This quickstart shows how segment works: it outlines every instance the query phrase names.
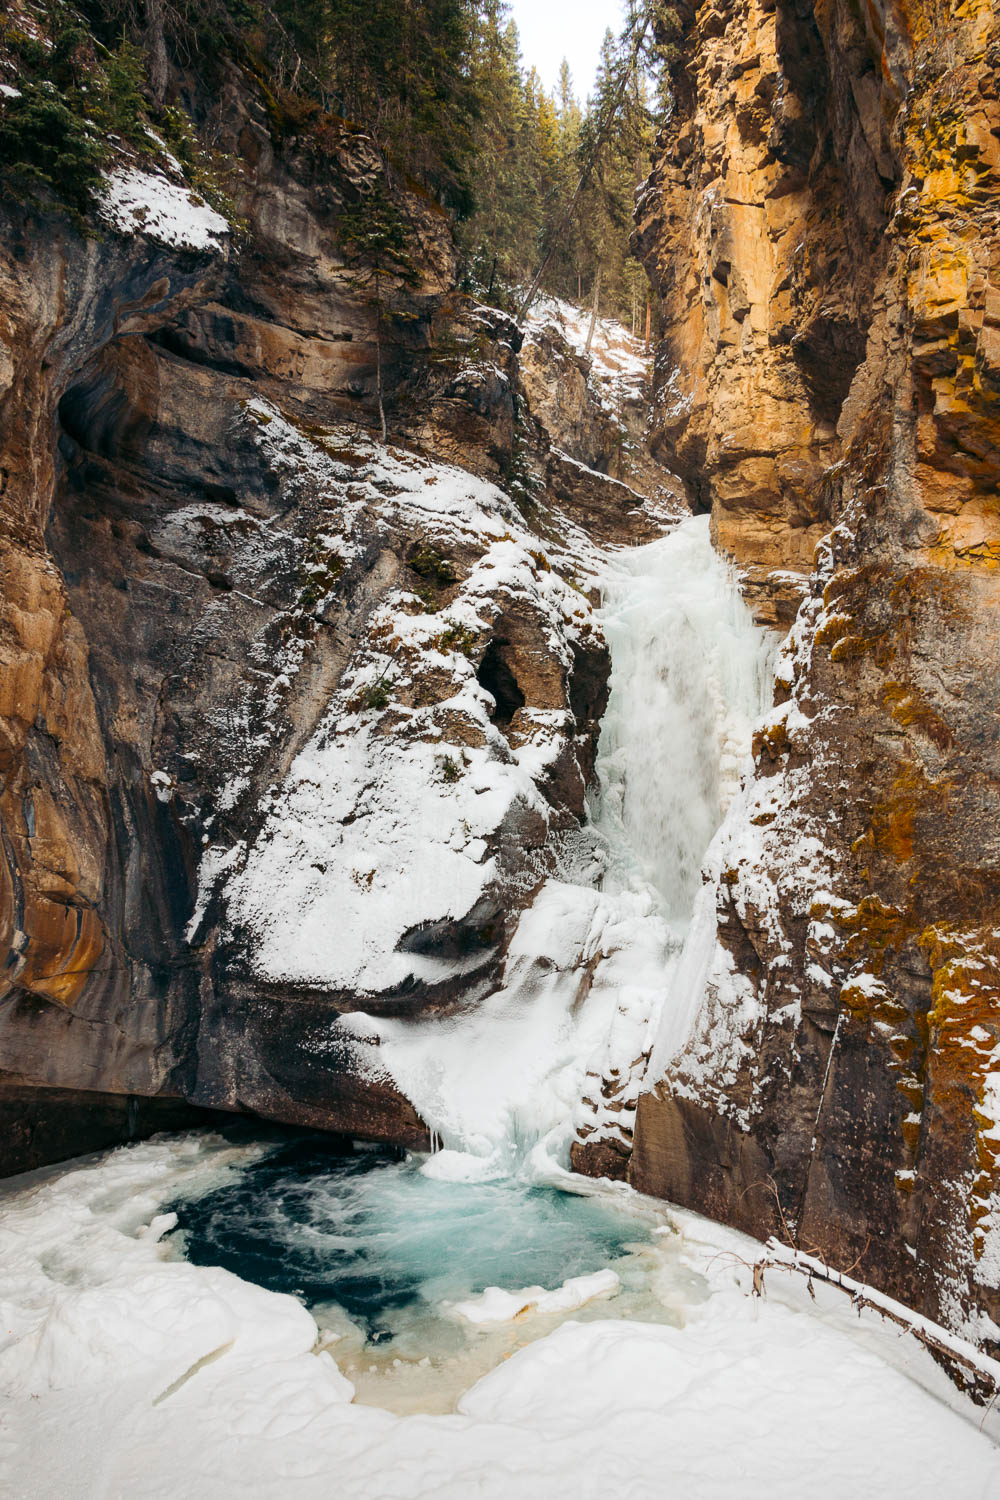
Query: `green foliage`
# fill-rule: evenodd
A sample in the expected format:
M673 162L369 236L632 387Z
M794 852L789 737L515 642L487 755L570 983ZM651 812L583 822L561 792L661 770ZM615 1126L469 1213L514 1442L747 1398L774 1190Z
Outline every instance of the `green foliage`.
M529 446L525 441L520 421L516 419L510 454L500 470L503 487L528 522L533 524L536 519L540 481L531 467Z
M104 133L119 135L132 144L148 150L150 143L146 121L147 104L145 96L147 81L145 53L124 37L118 46L103 59L103 64L92 77L90 106L93 119Z
M379 178L363 198L343 212L339 222L340 237L359 271L359 280L375 282L377 295L379 278L390 276L413 284L419 277L411 252L411 232L397 204L389 192L384 180Z
M142 148L150 145L145 126L145 65L143 53L124 37L113 50L102 45L67 6L53 4L49 13L49 46L6 21L0 29L0 45L18 67L20 97L4 99L0 112L0 160L6 193L26 201L56 201L81 223L93 207L101 185L101 173L111 157L110 135Z
M599 276L603 309L639 321L649 289L629 251L634 190L646 173L656 123L670 107L671 76L682 30L677 0L626 0L623 32L606 38L594 96L581 106L564 63L554 97L523 64L507 0L170 0L45 0L46 45L0 16L0 53L12 58L22 97L0 104L0 168L6 193L60 202L81 220L90 212L116 145L156 154L151 126L163 136L194 190L233 223L239 164L210 149L172 92L169 60L196 75L202 96L222 84L225 64L236 62L256 83L276 141L310 160L319 176L344 136L360 128L372 137L386 164L385 176L343 215L340 234L360 280L374 286L381 321L382 278L416 282L415 248L399 206L401 181L452 212L458 222L466 290L513 312L533 272L551 251L543 290L584 302Z
M271 5L232 0L229 5L254 12L254 22L240 26L242 46L256 47L258 64L275 105L293 129L297 115L303 134L321 126L321 116L338 116L367 130L398 171L426 189L459 216L469 213L472 197L470 166L473 154L472 127L479 108L469 63L479 6L478 0L274 0Z
M436 587L446 587L457 582L458 576L451 561L444 557L434 548L422 543L416 546L407 559L409 567L420 576Z
M533 69L525 73L520 61L518 36L503 0L483 0L473 66L482 108L476 131L476 211L460 234L466 261L465 286L473 295L514 311L535 269L549 256L542 289L581 302L590 296L600 267L602 309L639 324L650 289L643 270L630 255L635 190L648 173L656 123L669 106L663 40L679 31L674 0L629 0L624 28L618 38L607 32L594 94L582 108L575 96L568 64L563 63L555 96L548 97ZM577 198L581 178L587 185Z
M444 755L438 760L441 770L442 778L445 782L453 784L461 780L462 769L458 762L451 755Z
M123 31L113 32L109 19L112 13L122 26L131 17L128 0L99 7L99 19L85 26L86 15L60 0L50 0L46 15L48 45L8 22L0 22L0 50L16 66L20 96L0 101L0 170L4 192L22 201L62 206L83 229L100 195L103 174L112 164L117 146L154 156L158 150L150 119L158 125L183 167L190 186L227 217L233 218L233 203L224 188L220 159L200 147L189 119L180 108L156 109L150 102L147 51ZM131 18L145 25L145 10Z
M0 174L3 178L3 191L22 200L55 199L78 221L83 221L93 205L101 183L101 170L107 157L106 147L85 120L73 110L51 84L25 81L19 99L7 100L0 110Z
M179 107L166 106L161 110L159 122L164 139L184 170L185 178L195 192L237 229L246 230L239 218L236 199L240 165L230 156L205 147L199 140L189 116Z
M362 691L361 698L364 709L381 711L388 707L391 700L391 685L384 674L373 683L369 685Z
M660 105L666 111L672 106L670 71L681 58L680 42L683 32L683 26L678 10L676 0L651 0L654 34L652 49L653 69L657 80Z
M458 576L452 563L435 549L424 543L418 543L407 558L409 567L425 582L415 591L428 613L436 613L442 606L438 591L452 585L458 581Z
M489 0L483 5L472 66L481 108L475 138L477 206L463 236L467 258L491 267L488 277L495 283L497 269L502 284L517 280L536 252L542 219L539 183L536 174L536 132L525 79L521 70L517 29L507 18L507 7L499 0Z
M410 235L408 227L384 180L380 177L359 201L343 213L340 223L341 237L354 265L357 280L372 287L375 310L376 378L376 394L381 440L385 444L387 437L382 351L383 279L390 277L412 285L420 278L410 252Z
M466 656L471 659L478 651L478 637L476 633L463 625L453 621L442 633L435 642L436 648L443 652L455 652Z

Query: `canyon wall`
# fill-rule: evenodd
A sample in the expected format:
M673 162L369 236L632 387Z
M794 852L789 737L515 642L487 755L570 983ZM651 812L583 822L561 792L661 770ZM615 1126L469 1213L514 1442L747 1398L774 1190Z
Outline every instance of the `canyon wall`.
M673 107L638 207L637 247L661 293L663 324L649 429L643 380L607 350L592 364L549 307L525 329L458 293L450 222L426 192L391 175L367 138L339 121L322 143L279 138L254 82L228 63L212 109L216 144L242 165L236 213L227 221L192 199L168 163L119 163L114 212L89 236L39 206L0 205L0 947L0 1118L9 1128L8 1170L178 1118L181 1105L249 1113L425 1147L427 1127L385 1073L360 1013L404 1019L475 1004L501 984L510 935L582 820L607 693L609 658L592 606L597 547L655 537L685 503L711 513L714 542L735 562L758 620L785 633L774 712L756 737L753 771L708 856L689 995L673 996L628 1141L574 1159L748 1230L788 1238L989 1345L1000 1321L1000 513L999 18L990 2L680 0ZM414 273L385 274L376 295L342 223L385 180L405 226ZM377 369L382 368L391 443L376 442Z
M690 1036L663 1039L639 1109L631 1181L761 1235L777 1233L995 1347L1000 1334L1000 582L1000 199L1000 16L989 0L947 5L921 0L710 0L682 8L675 107L639 208L639 248L664 297L665 336L657 358L656 439L711 514L714 538L745 572L748 598L763 622L795 622L779 662L775 714L758 735L752 779L709 859L707 903L714 904L718 939L705 955L708 985Z
M208 101L188 76L172 79L195 115L210 108L215 148L242 165L231 223L192 195L172 159L121 157L99 218L87 234L41 205L0 204L0 557L0 948L0 1117L8 1134L7 1171L116 1139L168 1116L135 1100L179 1101L425 1147L427 1128L341 1018L359 1010L404 1016L473 1001L495 985L516 919L553 863L553 837L580 824L607 689L608 655L585 588L589 536L647 537L662 526L641 494L608 474L622 441L557 327L546 336L547 357L574 364L580 382L573 420L536 420L518 365L523 336L508 317L458 294L451 221L427 193L393 176L366 136L331 118L322 139L276 137L271 107L251 77L222 62L222 88ZM385 186L405 231L407 265L374 278L345 235L344 217ZM378 364L391 431L388 451L375 441Z

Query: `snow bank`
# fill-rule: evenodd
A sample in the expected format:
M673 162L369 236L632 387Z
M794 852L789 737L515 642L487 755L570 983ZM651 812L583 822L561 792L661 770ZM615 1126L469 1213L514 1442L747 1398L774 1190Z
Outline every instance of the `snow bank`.
M161 173L143 171L133 167L116 170L108 179L100 207L101 215L110 226L124 234L143 234L173 248L203 252L220 251L230 227L226 219L188 189L171 181Z
M634 336L616 319L598 316L589 356L592 362L592 372L599 378L615 379L624 377L636 381L643 381L649 378L651 362L642 340ZM558 298L544 295L537 297L526 321L529 332L542 329L547 325L554 325L576 354L582 357L587 355L586 345L591 321L590 311Z
M58 1494L62 1500L330 1500L470 1500L606 1500L609 1494L644 1500L800 1500L805 1489L822 1500L1000 1495L996 1448L978 1429L982 1413L968 1408L968 1421L945 1404L959 1399L922 1349L884 1335L876 1319L820 1299L816 1316L802 1286L800 1303L784 1302L779 1284L761 1302L745 1295L752 1242L681 1215L694 1286L684 1328L616 1321L570 1322L515 1354L460 1397L457 1416L398 1416L356 1404L329 1354L312 1354L316 1325L292 1299L257 1290L220 1271L174 1263L149 1227L165 1199L227 1169L223 1142L208 1162L184 1140L148 1143L8 1189L0 1203L1 1393L0 1489L14 1500ZM932 1395L887 1362L908 1362Z

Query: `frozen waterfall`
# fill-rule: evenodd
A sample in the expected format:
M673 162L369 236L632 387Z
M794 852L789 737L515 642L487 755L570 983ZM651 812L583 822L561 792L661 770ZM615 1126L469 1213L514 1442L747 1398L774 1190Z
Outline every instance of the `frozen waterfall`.
M425 1164L427 1174L479 1180L521 1170L543 1175L562 1171L585 1085L614 1069L622 1076L648 1053L690 922L703 858L740 780L754 725L769 696L775 640L752 623L731 570L710 545L707 516L688 519L652 545L606 554L601 616L612 653L611 694L598 754L598 784L589 826L568 852L560 878L548 880L520 922L509 950L502 988L468 1014L411 1021L354 1016L344 1022L356 1034L380 1041L376 1054L445 1147Z
M749 751L752 727L770 695L774 641L753 623L731 571L710 545L707 516L682 522L670 535L632 552L613 554L604 586L601 617L612 655L611 696L603 727L597 768L601 790L593 821L607 839L616 877L627 885L643 880L658 892L667 921L681 934L690 919L704 854L732 798Z

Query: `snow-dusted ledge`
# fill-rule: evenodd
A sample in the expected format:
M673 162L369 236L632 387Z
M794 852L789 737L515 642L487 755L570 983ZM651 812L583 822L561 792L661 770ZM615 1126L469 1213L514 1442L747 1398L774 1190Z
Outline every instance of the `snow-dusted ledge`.
M230 227L226 219L188 189L173 182L160 173L144 172L133 167L115 171L109 178L100 207L101 216L109 226L125 234L144 234L172 248L199 251L216 251L221 249Z

